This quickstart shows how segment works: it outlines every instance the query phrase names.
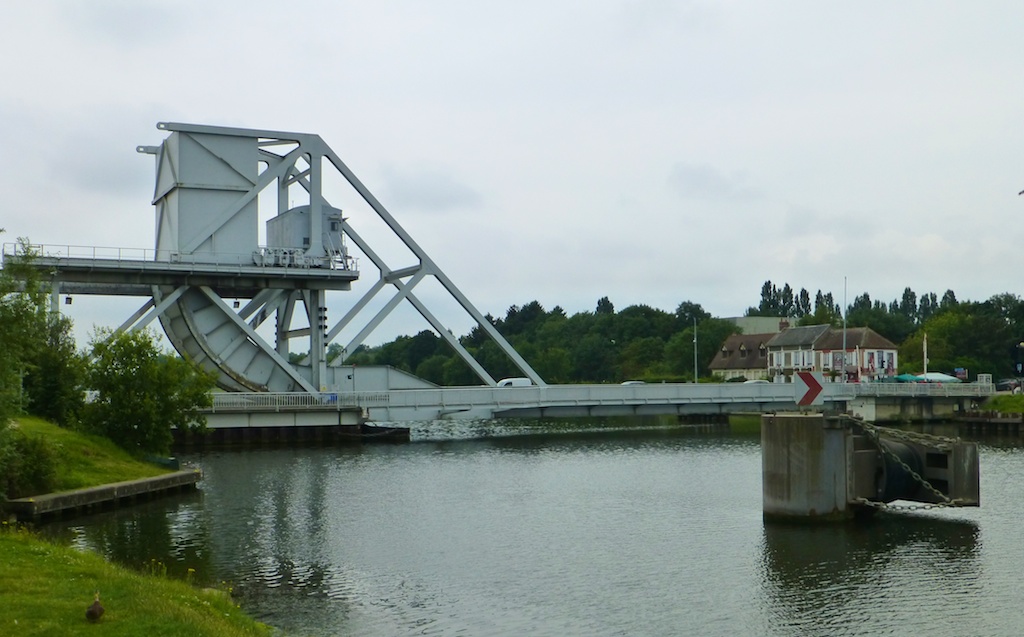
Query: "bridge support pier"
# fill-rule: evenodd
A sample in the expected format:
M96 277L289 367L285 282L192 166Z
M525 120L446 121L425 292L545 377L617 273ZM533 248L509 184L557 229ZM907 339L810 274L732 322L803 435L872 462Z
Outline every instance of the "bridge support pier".
M853 516L853 510L847 506L847 429L836 421L827 419L821 414L778 414L763 416L761 426L763 492L763 512L766 519L796 519L822 521L844 520Z
M978 443L875 426L864 421L844 416L827 418L820 414L792 414L764 414L761 425L763 494L763 512L766 519L797 520L807 522L846 520L860 512L884 508L898 500L925 503L941 507L980 506Z

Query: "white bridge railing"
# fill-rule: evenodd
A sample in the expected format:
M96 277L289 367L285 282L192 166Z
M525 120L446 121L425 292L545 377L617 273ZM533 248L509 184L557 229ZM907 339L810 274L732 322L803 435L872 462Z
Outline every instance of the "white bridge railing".
M207 411L211 413L234 412L324 411L334 409L357 408L388 405L389 392L325 393L314 394L304 393L285 393L263 392L247 393L226 392L213 394L213 406Z
M165 249L39 244L27 244L7 242L2 245L2 258L20 258L31 255L38 259L60 261L70 263L93 262L106 265L112 263L135 267L186 266L204 267L219 266L236 266L250 268L263 268L270 267L300 270L327 265L329 270L358 271L358 258L345 255L336 255L314 258L306 257L304 249L263 247L247 253L185 254Z

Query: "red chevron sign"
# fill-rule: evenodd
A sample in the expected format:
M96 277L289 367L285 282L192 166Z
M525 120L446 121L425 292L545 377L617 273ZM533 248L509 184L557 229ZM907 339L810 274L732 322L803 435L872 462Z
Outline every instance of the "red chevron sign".
M823 389L822 384L822 376L820 373L804 372L797 372L794 381L796 402L798 406L805 406L818 405L824 403L824 398L821 394Z

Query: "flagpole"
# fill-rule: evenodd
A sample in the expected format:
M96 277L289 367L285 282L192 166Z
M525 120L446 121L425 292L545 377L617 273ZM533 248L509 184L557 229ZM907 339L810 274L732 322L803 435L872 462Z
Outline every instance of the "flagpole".
M847 313L848 309L847 304L847 277L844 276L843 326L843 345L842 368L842 382L847 383Z
M927 381L928 367L927 339L927 333L924 333L923 340L923 368L924 370L923 375Z

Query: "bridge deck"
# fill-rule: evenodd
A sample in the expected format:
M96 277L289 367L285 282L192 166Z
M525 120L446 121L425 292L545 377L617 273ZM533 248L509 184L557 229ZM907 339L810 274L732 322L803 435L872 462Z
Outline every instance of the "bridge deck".
M358 408L367 412L373 421L429 420L443 418L484 418L507 416L556 416L724 413L734 411L764 411L796 409L796 387L792 384L757 384L723 383L679 384L666 383L631 385L557 385L518 387L448 387L370 392L305 394L241 393L216 394L211 413L238 412L270 412L331 411ZM854 384L826 383L822 393L826 408L842 407L846 402L859 398L983 398L995 393L992 384Z

